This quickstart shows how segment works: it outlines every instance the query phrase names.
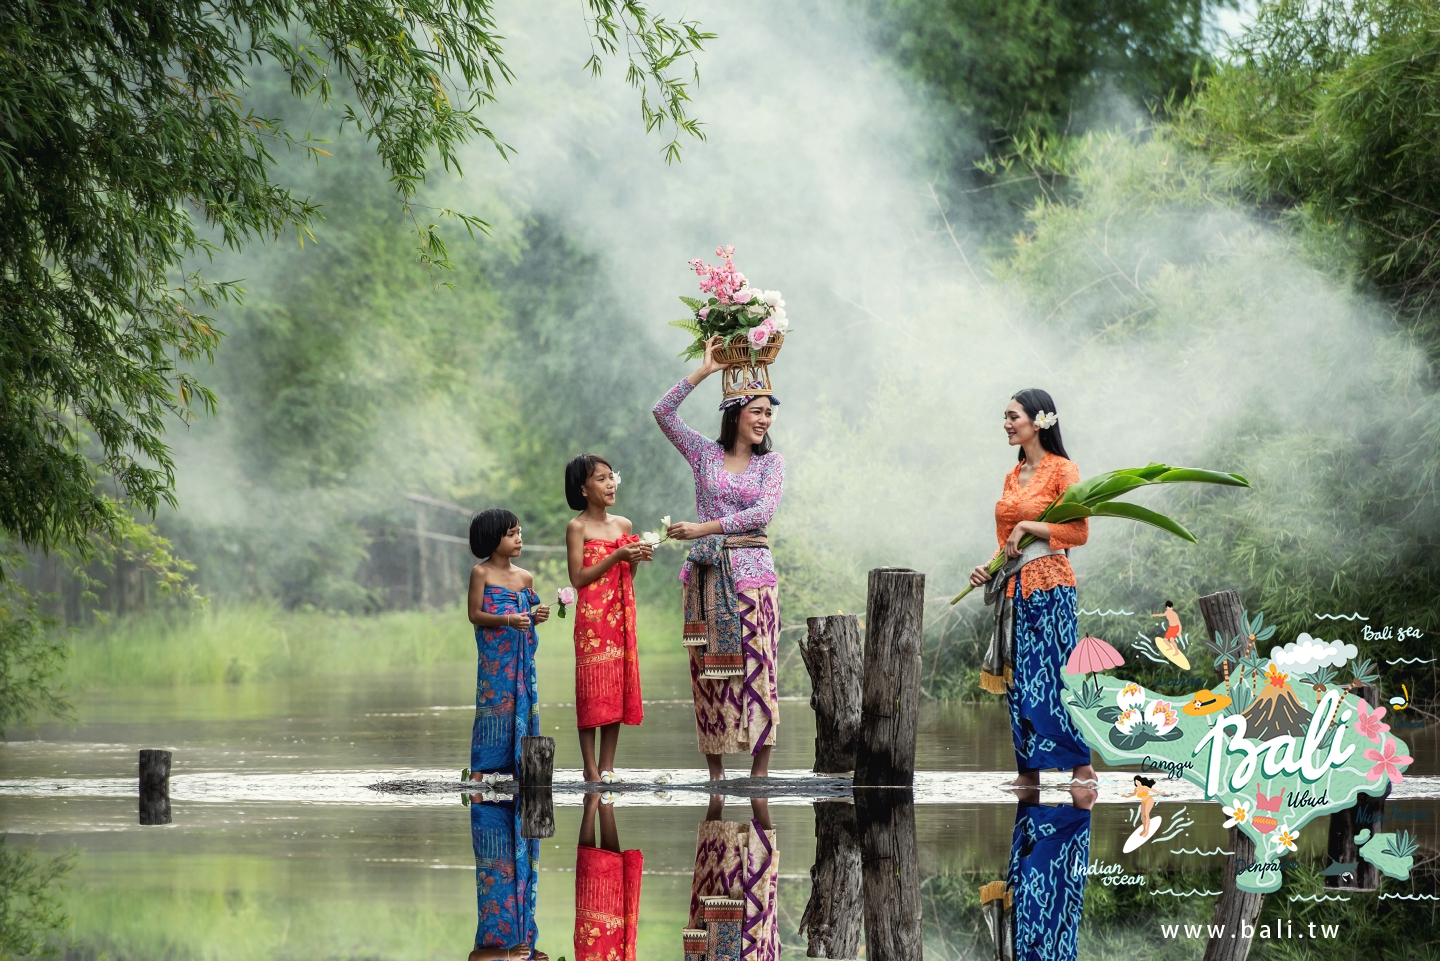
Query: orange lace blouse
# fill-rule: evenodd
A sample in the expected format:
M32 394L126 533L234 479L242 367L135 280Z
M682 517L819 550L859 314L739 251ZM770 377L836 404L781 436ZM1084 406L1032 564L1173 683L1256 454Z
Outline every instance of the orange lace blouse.
M1006 476L1002 495L995 508L997 541L1002 548L1016 525L1023 520L1035 520L1069 486L1081 480L1078 469L1072 461L1054 454L1046 453L1028 484L1022 488L1019 481L1020 463ZM1048 590L1058 586L1076 587L1074 572L1063 553L1039 558L1023 566L1020 574L1022 597L1027 599L1036 591ZM1050 525L1050 547L1057 550L1084 545L1088 538L1088 519L1083 519ZM1007 589L1007 595L1014 597L1013 579Z

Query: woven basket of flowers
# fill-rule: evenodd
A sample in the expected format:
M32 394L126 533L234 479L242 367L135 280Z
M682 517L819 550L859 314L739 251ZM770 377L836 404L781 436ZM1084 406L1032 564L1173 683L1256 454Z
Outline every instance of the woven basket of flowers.
M773 393L768 368L780 352L789 325L780 292L751 287L743 274L736 271L733 262L734 246L722 246L715 249L723 264L714 267L694 258L689 265L701 279L700 288L706 299L680 297L693 316L670 324L693 335L695 340L679 355L689 360L703 356L706 342L716 335L724 338L723 345L713 353L716 361L728 365L723 372L722 390L724 398L746 394L768 395Z

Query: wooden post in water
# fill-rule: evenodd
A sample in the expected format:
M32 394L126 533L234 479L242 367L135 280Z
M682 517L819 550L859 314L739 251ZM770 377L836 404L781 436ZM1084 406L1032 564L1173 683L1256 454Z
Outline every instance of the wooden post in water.
M807 618L809 646L803 641L798 642L802 657L812 682L811 708L815 715L816 728L814 773L836 775L851 774L855 769L855 760L862 715L861 709L863 652L857 616L840 614L833 616Z
M552 789L555 740L547 736L523 736L521 740L521 755L518 768L518 802L521 819L521 833L523 838L550 838L555 832Z
M908 569L882 567L869 572L863 683L861 732L856 754L854 786L884 787L891 786L909 787L913 785L921 674L921 642L923 626L925 574Z
M857 824L862 840L862 867L866 955L867 961L920 961L923 957L920 888L913 796L909 790L857 790L854 795Z
M1328 888L1368 892L1379 890L1382 877L1375 865L1363 859L1353 838L1359 831L1368 828L1375 834L1382 830L1385 800L1389 792L1388 787L1386 794L1379 796L1359 794L1353 807L1330 814L1327 852L1330 862L1322 870L1328 869L1335 864L1355 864L1348 872L1349 880L1338 874L1325 876L1324 884ZM1382 703L1379 686L1366 684L1359 689L1359 696L1373 708Z
M139 752L138 769L138 819L140 825L161 825L171 823L171 810L169 792L169 781L171 765L171 751L144 749Z
M816 862L811 868L812 892L799 924L800 933L808 933L807 958L853 959L858 957L862 930L862 851L854 804L844 800L814 801L816 828Z
M1222 893L1216 904L1213 919L1214 926L1223 925L1223 935L1209 939L1203 961L1244 961L1250 949L1255 923L1260 913L1263 895L1239 890L1236 884L1237 862L1254 863L1256 859L1255 843L1235 827L1229 830L1229 846L1232 852L1227 858L1223 876ZM1232 589L1200 597L1199 605L1207 630L1206 639L1213 639L1216 633L1227 640L1241 634L1243 629L1243 608L1239 594ZM1251 936L1243 936L1248 927Z
M1222 879L1222 895L1217 899L1213 920L1214 926L1224 925L1223 933L1209 938L1202 961L1245 961L1250 950L1256 921L1261 909L1263 898L1261 894L1238 890L1236 882L1238 862L1253 864L1256 858L1255 843L1237 828L1232 827L1229 831L1229 845L1232 852L1227 858Z

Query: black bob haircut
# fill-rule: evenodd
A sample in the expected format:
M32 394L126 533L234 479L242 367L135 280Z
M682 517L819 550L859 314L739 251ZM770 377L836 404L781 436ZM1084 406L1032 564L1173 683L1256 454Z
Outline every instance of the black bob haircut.
M741 413L750 404L734 404L723 411L719 438L716 440L725 451L731 451L737 443L739 417ZM771 437L768 431L760 444L752 444L752 455L765 455L772 451ZM770 400L772 406L779 406L767 395L761 395ZM757 397L750 403L761 398Z
M1053 398L1044 389L1029 388L1020 391L1012 396L1012 400L1019 402L1027 415L1033 422L1040 412L1056 413L1056 408ZM1069 459L1063 444L1060 425L1057 423L1048 428L1037 428L1042 449L1050 453ZM1022 446L1018 455L1018 460L1024 463L1025 453Z
M603 456L587 453L576 456L566 465L564 477L566 502L572 510L582 511L588 507L582 489L583 485L592 475L597 464L601 464L613 470L612 466Z
M519 519L513 512L502 508L491 508L476 514L472 519L469 529L469 543L472 554L482 560L491 556L504 536L513 528L519 526Z

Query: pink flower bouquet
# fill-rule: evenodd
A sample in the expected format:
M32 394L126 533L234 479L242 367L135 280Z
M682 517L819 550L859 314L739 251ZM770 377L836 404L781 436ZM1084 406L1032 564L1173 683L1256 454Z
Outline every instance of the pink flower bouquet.
M737 271L733 263L734 246L716 247L716 255L722 258L722 265L707 265L697 258L690 261L689 265L701 279L699 286L702 293L710 296L705 300L687 297L680 298L692 312L692 318L675 321L670 324L691 334L696 338L680 356L690 360L703 356L706 341L717 335L723 336L726 343L748 342L752 352L766 345L773 335L786 333L789 325L780 291L753 289L743 273Z

